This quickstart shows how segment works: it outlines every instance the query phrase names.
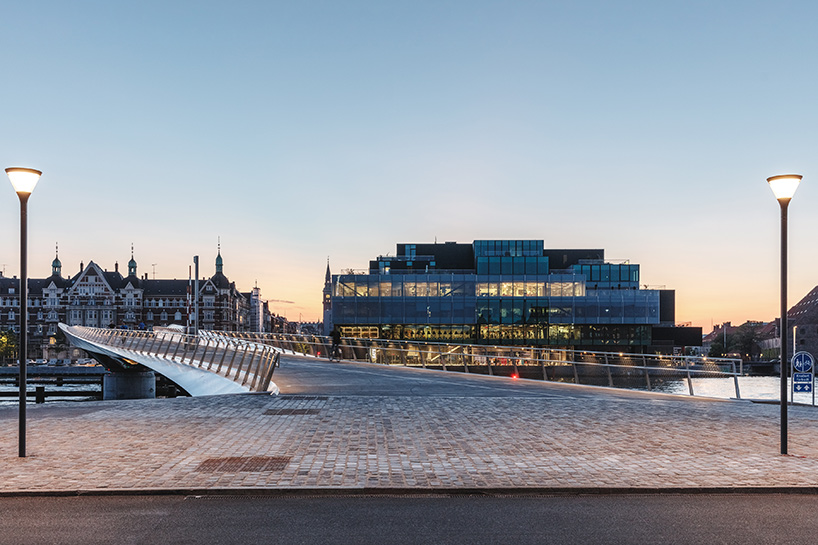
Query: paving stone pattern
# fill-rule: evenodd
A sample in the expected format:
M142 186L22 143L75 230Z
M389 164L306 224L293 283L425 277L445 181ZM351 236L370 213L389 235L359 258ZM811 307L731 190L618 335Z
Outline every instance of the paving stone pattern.
M818 487L818 410L794 406L790 411L790 451L794 456L779 455L779 407L745 402L676 401L663 398L620 399L603 395L592 398L552 397L410 397L229 395L208 397L110 402L65 403L28 408L28 458L17 458L17 409L0 408L0 492L128 489L319 488L534 488Z

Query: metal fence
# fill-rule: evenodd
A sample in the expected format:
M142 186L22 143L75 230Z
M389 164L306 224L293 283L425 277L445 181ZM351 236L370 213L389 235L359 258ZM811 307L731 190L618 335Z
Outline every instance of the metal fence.
M693 378L706 377L733 378L735 397L740 398L738 377L742 372L740 359L574 350L566 349L476 345L386 340L343 338L340 347L342 359L390 365L397 365L492 375L508 376L614 387L655 390L668 380L686 380L689 395L694 395ZM328 357L331 347L331 338L322 336L255 333L217 332L223 336L268 345L297 354L318 357Z
M173 330L158 328L154 331L143 331L91 328L75 326L75 332L80 333L85 340L108 346L114 349L122 349L205 370L229 379L253 391L267 391L280 356L280 351L268 343L249 342L244 339L222 335L222 332L204 332L200 336L183 334Z

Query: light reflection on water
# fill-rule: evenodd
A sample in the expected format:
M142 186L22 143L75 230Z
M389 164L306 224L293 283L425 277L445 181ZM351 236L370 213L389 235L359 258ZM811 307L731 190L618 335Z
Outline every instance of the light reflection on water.
M58 387L52 384L45 384L46 391L49 395L45 397L45 402L48 403L58 401L67 401L76 402L100 399L98 397L72 396L66 396L52 395L52 392L67 391L89 391L94 390L102 392L99 384L86 383L88 384L65 384ZM3 395L0 399L0 407L11 406L9 405L17 406L19 402L18 396L7 397ZM19 393L18 387L11 384L0 384L0 392L10 392ZM34 384L29 383L28 386L29 391L33 391L35 386L44 384ZM34 397L27 397L27 404L31 404L35 403Z
M774 376L743 376L738 378L739 391L741 399L753 399L778 400L780 396L780 377ZM733 377L727 378L691 378L695 396L701 396L727 399L736 397L735 383ZM689 395L688 383L686 379L679 380L665 380L653 390L674 394ZM793 402L812 404L814 399L811 393L796 393ZM789 382L788 392L792 386ZM647 388L636 388L645 390Z

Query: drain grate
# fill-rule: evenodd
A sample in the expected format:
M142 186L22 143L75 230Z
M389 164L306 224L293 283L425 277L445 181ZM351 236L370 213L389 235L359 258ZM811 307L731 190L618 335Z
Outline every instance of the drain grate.
M280 409L269 409L264 411L263 415L316 415L320 414L320 409L309 409L287 408L282 408Z
M205 460L197 467L196 471L203 472L260 472L281 471L287 466L292 457L280 456L276 457L258 456L252 456L250 457L228 457L210 458Z

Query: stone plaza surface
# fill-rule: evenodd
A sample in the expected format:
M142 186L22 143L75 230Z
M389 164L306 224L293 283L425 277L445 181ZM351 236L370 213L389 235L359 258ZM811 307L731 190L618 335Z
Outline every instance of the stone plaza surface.
M797 406L790 409L790 456L779 455L779 409L777 405L673 397L558 384L544 385L532 393L492 395L490 381L509 380L482 376L486 385L479 395L330 395L295 394L275 396L256 394L149 400L59 403L28 407L27 458L17 458L17 407L0 408L0 494L44 492L283 490L393 490L512 489L553 490L818 488L818 409Z

